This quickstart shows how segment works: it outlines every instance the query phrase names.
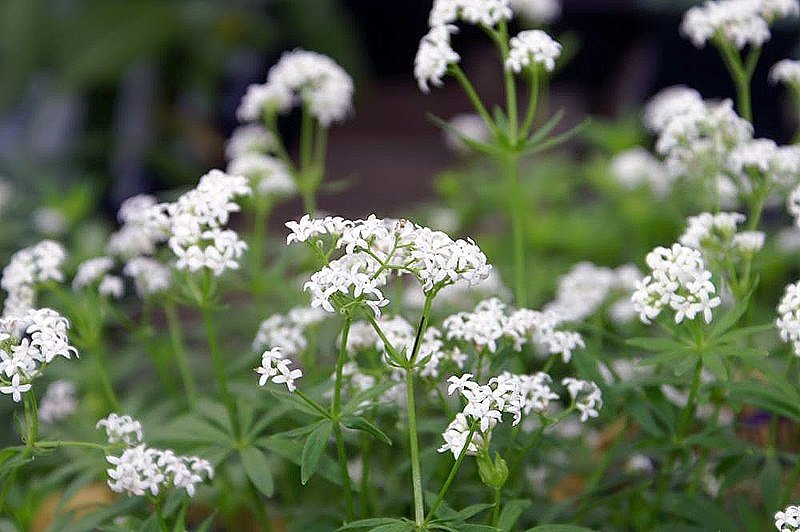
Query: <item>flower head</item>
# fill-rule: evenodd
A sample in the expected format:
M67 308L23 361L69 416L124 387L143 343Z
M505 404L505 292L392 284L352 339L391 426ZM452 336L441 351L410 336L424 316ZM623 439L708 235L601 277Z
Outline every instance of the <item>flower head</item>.
M285 384L288 390L292 392L296 390L295 381L303 376L301 369L291 369L292 361L284 357L279 347L275 347L263 353L260 367L253 370L260 375L259 382L259 386L263 386L270 381L277 384Z
M585 423L590 418L594 418L599 416L599 410L603 404L601 391L596 383L572 378L564 378L561 383L567 387L568 392L575 406L581 414L580 421Z
M560 57L562 46L542 30L527 30L510 39L510 49L508 58L506 62L506 68L518 73L527 67L539 65L549 72L554 71L556 58Z
M460 62L460 56L451 48L450 35L457 31L457 27L450 24L442 24L432 27L428 33L421 39L414 63L414 74L420 88L425 93L429 92L431 85L438 87L443 84L443 79L450 65Z
M785 59L775 64L770 71L769 78L773 84L783 83L787 85L798 87L800 88L800 61Z

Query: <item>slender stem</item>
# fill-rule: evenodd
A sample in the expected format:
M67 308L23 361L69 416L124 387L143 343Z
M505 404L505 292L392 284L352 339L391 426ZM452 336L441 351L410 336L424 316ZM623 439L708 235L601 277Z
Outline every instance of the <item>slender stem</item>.
M344 487L345 495L345 501L347 521L352 521L355 517L353 505L352 489L350 477L347 465L347 456L345 451L344 440L341 428L341 398L343 375L343 367L347 358L347 344L352 318L348 315L342 330L340 350L336 368L336 375L333 401L331 409L331 416L336 444L338 461Z
M35 444L36 448L45 449L49 449L65 447L87 448L105 451L108 446L107 445L90 442L74 441L48 440L50 441L40 441Z
M203 304L200 308L208 341L210 351L216 378L218 382L220 390L220 394L225 405L235 440L238 441L241 436L241 430L239 421L236 411L234 399L228 388L226 372L224 362L220 354L210 307Z
M360 437L361 443L361 450L362 466L360 482L360 496L362 517L367 518L371 513L372 500L370 496L371 492L370 487L370 474L372 443L371 439L365 432Z
M305 393L298 389L296 389L293 393L300 398L315 410L321 414L324 418L330 418L330 413L327 411L315 401L306 395Z
M516 305L521 308L526 306L527 293L525 268L526 264L524 244L525 233L524 228L524 199L521 192L519 168L519 157L515 154L507 153L502 161L508 185L508 192L509 210L512 228L514 267L514 292Z
M26 449L29 453L36 446L36 442L38 435L38 411L36 398L33 389L31 389L24 394L24 402L26 433Z
M413 374L413 369L409 367L406 371L406 395L408 415L409 442L412 470L412 482L414 501L415 520L417 525L421 528L425 520L425 515L422 484L419 447L417 425L416 419Z
M497 132L497 127L485 107L475 89L461 68L457 65L454 64L449 66L450 71L463 88L473 106L478 113L492 132L496 134Z
M352 521L355 516L354 512L352 490L351 481L347 464L347 458L342 431L340 423L337 421L333 423L333 430L336 443L338 463L344 487L346 518L347 522Z
M197 395L197 387L195 379L188 362L188 358L183 339L182 327L180 321L174 302L168 300L164 304L164 311L166 315L172 350L175 362L178 368L188 403L191 408L195 406Z
M500 507L502 488L494 488L494 495L493 508L491 522L492 527L496 528L498 524L500 512Z
M539 69L535 67L531 68L530 79L530 93L526 115L524 122L520 131L520 140L525 140L529 134L533 125L535 118L538 105L540 90Z
M423 527L428 524L433 517L436 511L443 501L445 496L456 476L465 458L466 458L468 449L475 433L475 427L471 427L466 440L456 460L451 468L447 478L445 482L440 490L423 523Z
M506 61L509 55L509 49L508 30L506 21L503 18L498 25L499 33L499 38L497 42L500 48L504 75L506 99L506 109L509 119L510 137L514 143L516 143L518 118L517 99L516 85L513 73L509 69L505 68Z

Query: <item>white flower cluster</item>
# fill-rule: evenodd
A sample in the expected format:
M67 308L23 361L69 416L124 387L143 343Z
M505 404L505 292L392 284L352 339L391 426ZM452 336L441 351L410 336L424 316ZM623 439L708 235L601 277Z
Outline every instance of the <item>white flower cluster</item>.
M149 256L154 254L158 245L166 240L168 236L165 231L169 224L163 209L159 208L157 200L153 196L141 194L128 198L121 204L117 217L121 225L120 229L111 235L105 249L109 255L121 257L125 259L143 255Z
M603 404L601 391L596 383L572 378L564 378L561 383L566 387L571 398L577 409L581 414L580 418L581 422L586 422L590 418L595 418L599 416L599 410Z
M151 257L136 257L128 261L123 270L124 275L132 278L138 295L142 298L167 290L171 284L171 270L158 261L152 258Z
M710 40L717 38L730 42L737 48L741 49L748 45L753 46L761 46L771 38L770 24L778 18L799 15L800 11L797 0L717 0L707 2L701 6L693 7L687 11L681 26L682 33L690 39L696 47L702 47Z
M612 298L617 299L610 308L610 314L614 320L623 323L632 319L636 314L630 302L630 296L642 276L638 269L632 265L624 265L614 269L598 266L588 262L582 262L577 264L565 275L559 279L555 300L548 304L544 309L559 315L563 321L579 322L596 313L606 301Z
M770 71L769 78L771 82L775 84L782 83L795 87L800 88L800 61L786 59L775 64Z
M272 153L276 148L278 144L278 140L273 133L257 123L252 123L240 126L235 129L226 143L225 150L226 158L232 160L244 155L254 153L260 154L267 153Z
M673 107L673 114L660 131L656 144L656 151L665 157L668 170L674 177L691 176L699 176L711 179L720 179L719 173L724 167L732 150L741 144L752 139L752 124L737 115L730 99L717 103L705 101L700 109L692 102L681 111L677 106Z
M515 14L529 22L541 24L549 24L554 22L561 14L561 5L560 0L511 0L511 6Z
M38 412L39 420L45 424L53 424L68 417L74 413L78 406L76 387L71 381L59 380L50 384L47 388L38 406Z
M295 193L297 189L295 182L286 164L278 158L261 153L251 152L242 154L231 160L227 168L227 172L232 175L239 175L247 177L254 191L261 196L287 196Z
M687 222L687 228L679 240L680 244L696 249L702 252L705 257L713 259L726 256L732 251L747 255L755 254L764 247L765 233L758 231L747 231L737 232L737 226L745 221L746 217L740 213L726 212L720 212L713 214L705 212L696 216L688 217Z
M767 139L756 139L739 144L731 152L727 161L727 169L744 190L751 191L754 187L754 183L766 183L782 192L797 184L800 179L800 146L793 145L785 146L778 146L774 141Z
M107 274L114 268L116 262L110 257L102 256L86 260L78 266L77 273L73 279L72 286L74 290L82 290L90 286L97 284L97 290L101 295L119 298L123 295L124 289L122 279L117 276Z
M120 415L112 413L107 417L99 420L96 424L96 429L104 428L106 434L108 444L114 444L123 443L129 446L135 446L142 442L143 434L141 423L128 415Z
M651 99L645 107L643 114L643 121L646 128L655 133L659 133L664 130L672 119L679 115L702 113L705 108L705 103L702 97L696 90L683 86L673 86L662 90Z
M297 222L287 222L290 233L287 237L287 245L296 242L308 242L315 247L320 238L327 235L334 239L334 248L344 250L344 256L328 262L322 269L312 275L303 288L312 294L312 307L320 307L332 313L342 296L364 302L378 318L381 308L389 303L381 291L393 272L399 275L410 273L418 279L426 293L435 292L443 287L463 280L472 285L478 284L487 277L491 268L478 246L470 240L453 240L444 233L420 226L404 220L380 219L373 215L366 219L351 221L336 217L312 219L306 215Z
M434 27L446 24L450 24L460 21L475 25L481 25L489 27L493 27L503 20L510 20L513 15L510 5L510 0L434 0L433 6L429 16L429 26Z
M252 346L254 351L262 351L269 347L278 347L284 356L295 357L307 348L308 343L304 333L307 327L320 322L324 319L324 314L319 309L298 307L291 310L286 315L276 314L261 322Z
M511 38L509 55L506 61L506 68L517 73L528 67L540 65L545 71L552 72L555 67L555 62L561 54L561 45L542 30L526 30Z
M295 381L303 376L301 369L291 369L292 361L284 356L278 346L266 351L262 355L261 366L253 370L261 375L259 379L259 386L263 386L270 381L277 384L285 384L288 390L292 392L296 390Z
M114 492L137 496L149 495L156 496L163 490L171 488L184 489L190 497L195 495L197 485L214 476L214 470L210 462L195 456L176 455L174 451L152 448L140 443L142 439L141 423L126 416L118 416L112 413L108 418L99 420L96 428L104 428L107 432L109 444L123 443L128 446L120 456L110 455L105 458L113 467L107 470L109 487Z
M0 393L11 395L14 402L20 402L21 394L31 389L31 381L40 375L43 371L55 358L60 356L69 359L78 355L77 349L69 344L67 333L69 326L69 321L53 310L45 308L36 310L30 309L23 315L0 318L0 385Z
M305 105L309 113L324 127L329 127L332 123L344 120L351 113L354 88L353 79L333 59L318 53L299 49L284 53L280 60L269 71L266 83L249 86L237 111L238 118L244 122L260 121L265 113L276 112L285 113L296 105Z
M663 163L658 160L645 149L638 147L617 154L610 163L610 172L619 184L629 190L633 190L645 187L650 189L655 197L662 198L669 192L675 179L667 170Z
M495 298L481 301L472 312L462 312L447 317L442 324L447 339L466 342L473 345L480 351L485 349L490 353L495 353L498 348L498 343L503 339L509 340L514 349L518 351L529 342L533 342L539 350L549 355L560 354L565 362L570 362L573 350L585 347L583 339L579 333L571 331L556 330L563 320L557 313L550 311L536 311L528 309L509 310L504 303Z
M782 511L775 512L774 520L776 529L780 532L796 532L800 530L800 506L790 505Z
M514 426L520 422L525 401L516 380L492 377L486 385L481 385L474 381L472 374L465 374L460 377L453 376L448 379L448 396L457 391L466 402L462 412L456 415L443 434L444 443L437 451L442 452L450 451L456 459L461 453L467 443L471 427L474 433L466 452L470 455L476 455L480 451L488 448L492 430L502 419L503 413L512 414Z
M712 319L712 309L721 304L721 299L715 295L716 289L711 279L712 275L705 267L700 251L675 243L671 248L657 247L646 256L646 263L652 272L638 283L632 298L642 322L648 324L660 314L666 306L675 312L675 322L680 323L685 319L694 320L700 313L708 324Z
M800 283L794 283L786 286L783 296L777 308L778 314L776 325L779 331L782 341L793 344L795 355L800 356Z
M6 293L3 315L8 316L24 314L35 305L36 285L50 281L63 282L64 278L61 268L66 256L66 252L60 244L49 240L45 240L19 251L12 256L9 263L3 270L0 280L0 286Z
M543 372L539 372L531 375L521 375L504 372L496 377L500 381L512 381L522 396L523 403L522 410L523 414L528 415L532 412L542 414L546 414L551 401L559 399L559 395L552 391L552 378L547 374Z
M430 85L437 87L441 86L449 65L456 64L460 61L460 57L451 47L450 36L459 29L450 23L431 27L428 33L421 39L414 63L414 74L420 88L425 93L430 92Z
M175 268L195 272L207 268L217 277L229 269L238 269L239 265L238 261L248 246L235 231L223 228L228 222L231 213L239 211L240 207L234 200L238 197L251 194L245 177L228 175L219 170L213 170L201 177L196 188L180 196L176 202L160 206L168 214L169 236L169 246L177 258Z

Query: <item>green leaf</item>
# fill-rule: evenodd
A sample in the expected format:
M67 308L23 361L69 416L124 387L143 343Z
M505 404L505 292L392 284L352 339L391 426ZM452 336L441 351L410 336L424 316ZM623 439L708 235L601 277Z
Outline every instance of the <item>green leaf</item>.
M528 529L526 532L596 532L591 529L578 526L574 525L558 524L552 525L540 525L536 527Z
M493 504L487 503L478 503L480 504L475 504L458 511L444 511L439 512L441 516L441 521L451 522L456 521L461 522L465 521L494 506ZM445 507L439 507L443 510L445 510Z
M640 337L626 340L626 344L636 347L655 352L662 352L678 350L686 347L685 345L670 338L660 338Z
M718 337L729 330L735 325L748 309L750 296L752 294L752 290L739 302L719 318L714 320L714 324L710 332L710 340Z
M317 469L321 457L329 442L333 426L329 423L323 423L308 435L302 450L301 461L301 481L304 486Z
M346 530L350 530L368 528L371 530L376 530L380 527L395 525L411 526L411 528L405 528L401 530L413 530L414 524L408 521L394 518L370 518L352 522L344 525L338 529L339 531Z
M764 507L769 509L778 507L781 491L783 484L781 467L779 462L773 455L767 459L759 479L760 481L761 493Z
M498 522L498 528L503 532L511 532L514 526L525 511L531 506L532 502L526 499L514 499L504 505L501 511Z
M386 444L391 446L393 441L379 428L369 420L361 416L354 416L342 419L343 424L349 428L369 433Z
M381 396L385 391L397 383L392 382L385 382L355 394L342 408L342 415L350 415L357 411L362 409L364 404L370 402L374 399Z
M322 418L324 417L321 412L314 408L298 396L294 394L275 389L269 389L270 393L274 395L281 402L298 410L317 418Z
M239 452L245 472L248 478L259 491L267 497L272 497L274 490L274 482L270 465L268 460L262 451L255 447L246 447Z
M197 529L196 532L208 532L216 516L217 512L216 511L203 521Z
M499 529L496 527L487 525L471 524L464 524L459 527L459 532L498 532Z
M705 367L716 377L722 381L728 381L728 371L724 361L720 356L715 353L705 353L702 358L704 367Z
M255 443L258 447L266 449L274 453L291 461L299 466L301 465L302 451L303 446L298 441L291 439L272 437L258 439ZM328 457L323 455L320 461L317 473L328 481L338 485L342 485L342 481L337 464ZM352 487L354 491L360 490L357 484Z

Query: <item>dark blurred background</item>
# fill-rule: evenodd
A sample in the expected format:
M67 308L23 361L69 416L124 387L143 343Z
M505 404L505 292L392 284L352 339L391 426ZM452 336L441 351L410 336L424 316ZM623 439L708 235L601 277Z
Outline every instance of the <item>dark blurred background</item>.
M234 111L248 84L263 81L269 68L282 51L300 46L330 55L355 77L357 86L355 117L332 131L328 179L344 179L351 185L347 192L322 197L321 208L348 214L389 211L430 196L432 177L453 162L443 145L439 129L425 116L428 111L446 119L470 108L453 82L427 96L420 93L413 78L413 62L419 39L425 32L430 0L217 0L2 0L0 15L0 172L22 190L39 195L45 202L91 204L111 213L126 196L191 184L210 167L224 167L223 142L236 125ZM572 125L588 115L612 119L638 112L638 106L661 88L678 83L694 86L706 97L731 97L734 91L715 49L696 50L678 31L681 14L692 2L669 0L563 0L563 14L549 31L575 55L554 80L550 108L564 108ZM778 89L767 84L767 71L778 59L800 56L797 20L776 29L755 76L756 134L786 142L792 129ZM497 57L480 31L462 31L455 45L482 95L491 100L502 97ZM284 123L291 145L293 120Z

